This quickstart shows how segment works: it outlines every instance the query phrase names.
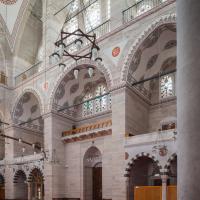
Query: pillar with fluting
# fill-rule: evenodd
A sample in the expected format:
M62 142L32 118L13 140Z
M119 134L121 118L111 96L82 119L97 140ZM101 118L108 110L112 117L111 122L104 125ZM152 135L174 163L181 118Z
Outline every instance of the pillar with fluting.
M200 137L200 108L199 104L200 100L200 25L199 21L200 17L200 0L177 0L177 60L178 58L177 67L177 114L178 136L178 200L199 200L200 188L198 183L200 182L200 155L199 151Z

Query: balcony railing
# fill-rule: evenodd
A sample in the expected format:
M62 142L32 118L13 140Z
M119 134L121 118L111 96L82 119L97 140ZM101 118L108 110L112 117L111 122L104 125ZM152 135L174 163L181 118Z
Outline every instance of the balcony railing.
M69 106L61 106L54 103L53 105L53 109L63 114L73 118L76 119L85 118L93 116L97 114L102 114L106 112L111 110L111 97L109 93L106 93L106 94L87 100L75 105Z
M42 132L43 130L43 126L41 125L37 125L32 123L32 121L29 122L28 120L27 122L16 119L14 119L14 123L19 126L23 128L33 129L31 130Z
M15 85L17 85L24 81L38 72L40 67L41 67L42 62L41 61L33 65L27 70L15 77Z
M7 76L3 73L5 72L0 72L0 84L7 85Z
M141 1L137 1L137 3L136 3L130 7L123 11L123 23L126 23L132 20L148 11L158 6L167 1L168 0L139 0Z

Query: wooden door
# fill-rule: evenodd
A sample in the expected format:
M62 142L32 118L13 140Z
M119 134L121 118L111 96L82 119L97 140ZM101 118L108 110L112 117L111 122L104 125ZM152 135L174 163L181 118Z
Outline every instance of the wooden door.
M102 200L102 167L94 167L93 170L93 200Z

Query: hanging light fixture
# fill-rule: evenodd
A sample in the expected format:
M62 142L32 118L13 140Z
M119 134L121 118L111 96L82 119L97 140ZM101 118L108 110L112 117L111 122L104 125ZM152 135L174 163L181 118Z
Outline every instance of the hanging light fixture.
M73 73L74 71L74 75L75 79L78 79L79 69L74 69Z
M66 25L68 21L69 21L78 15L82 12L86 10L87 6L85 6L83 2L83 7L81 7L81 11L80 11L75 14L71 16L70 17L70 12L67 16L58 38L59 39L55 42L56 50L52 55L55 56L60 59L63 57L69 57L73 59L77 62L79 60L84 59L88 59L100 62L103 60L98 56L98 52L100 51L99 45L98 47L96 39L96 34L95 34L92 26L91 29L90 33L86 33L79 28L74 31L70 32L67 30ZM80 53L79 52L83 46L83 44L87 44L89 46L88 50ZM69 6L69 11L73 6L73 1L65 7ZM90 3L90 7L94 2L95 4L95 1ZM60 11L55 14L57 14L61 11L63 10L61 9ZM59 57L57 55L58 53Z
M62 71L65 69L66 65L67 64L61 63L59 63L59 66Z
M80 38L79 38L80 39L76 39L75 42L76 47L79 52L82 46L83 42Z
M88 73L90 78L93 76L94 72L94 68L92 67L88 67Z

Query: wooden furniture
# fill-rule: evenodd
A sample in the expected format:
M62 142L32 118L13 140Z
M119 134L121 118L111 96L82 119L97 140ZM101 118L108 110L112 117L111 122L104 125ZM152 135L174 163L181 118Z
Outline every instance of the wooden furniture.
M134 200L162 200L162 186L136 186L134 189ZM177 200L177 186L168 186L167 189L167 200Z

